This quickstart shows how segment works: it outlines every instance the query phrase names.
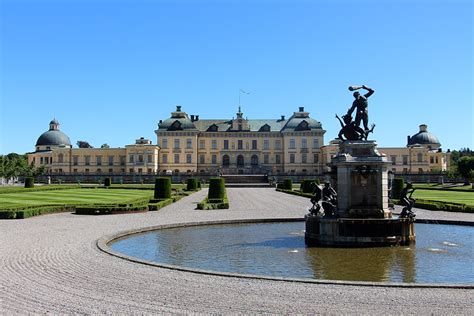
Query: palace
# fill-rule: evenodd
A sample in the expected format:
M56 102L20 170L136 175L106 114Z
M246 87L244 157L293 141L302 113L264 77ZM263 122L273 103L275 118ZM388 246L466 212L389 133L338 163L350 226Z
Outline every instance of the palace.
M28 161L36 166L46 165L48 175L86 175L103 176L136 175L180 174L204 174L209 175L224 174L321 175L330 170L329 166L332 156L337 153L339 140L331 140L328 145L324 145L324 130L320 122L310 117L310 113L301 107L287 119L283 115L277 119L246 119L239 108L235 118L227 119L200 119L198 115L189 115L178 106L168 119L160 120L156 129L157 141L155 146L150 140L140 138L133 144L127 145L123 148L73 148L69 137L59 130L59 123L55 120L51 121L49 130L40 135L36 143L34 152L28 154ZM427 131L427 125L420 125L420 131L408 139L406 148L378 148L392 163L392 172L397 173L421 173L446 171L449 167L449 153L442 152L438 138Z

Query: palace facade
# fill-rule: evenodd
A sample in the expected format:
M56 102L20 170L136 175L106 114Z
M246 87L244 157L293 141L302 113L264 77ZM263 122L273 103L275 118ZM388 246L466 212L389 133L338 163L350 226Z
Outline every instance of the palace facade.
M277 119L246 119L240 109L232 119L200 119L198 115L189 115L177 106L168 119L160 120L156 129L157 141L155 146L150 140L140 138L133 144L127 145L123 148L73 148L68 136L59 130L59 123L55 120L51 121L49 130L40 135L36 143L34 152L28 154L28 161L36 166L45 165L49 175L102 175L106 176L123 175L192 174L214 175L218 174L321 175L330 170L331 157L337 153L340 140L333 140L324 146L324 130L320 122L310 117L310 113L301 107L287 119L283 115ZM408 137L406 148L378 148L392 163L392 172L397 173L422 173L446 171L449 167L450 155L441 150L439 140L427 130L427 126L422 124L418 133Z

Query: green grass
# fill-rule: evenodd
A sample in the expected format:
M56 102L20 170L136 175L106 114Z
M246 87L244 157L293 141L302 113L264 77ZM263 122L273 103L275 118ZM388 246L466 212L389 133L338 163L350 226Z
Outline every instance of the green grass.
M444 184L414 184L415 189L416 188L423 189L438 190L459 191L463 191L470 192L468 191L474 192L474 190L471 185L465 185L461 183L446 183Z
M467 205L474 206L474 192L466 192L443 190L430 190L416 189L413 195L414 198L427 200L448 202L451 203L462 203Z
M30 191L19 193L8 193L0 194L0 209L7 209L11 207L28 206L55 205L76 205L99 204L109 204L126 203L127 201L134 200L141 198L152 198L153 194L153 191L145 190L134 190L116 189L112 190L95 188L96 189L76 189L45 191Z

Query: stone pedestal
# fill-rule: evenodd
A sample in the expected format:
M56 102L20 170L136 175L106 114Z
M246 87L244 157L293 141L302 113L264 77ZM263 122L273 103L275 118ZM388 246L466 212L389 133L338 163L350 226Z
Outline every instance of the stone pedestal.
M339 153L332 159L332 167L337 170L337 180L333 185L337 192L337 217L321 217L314 215L307 215L305 239L308 245L356 247L402 245L406 245L415 240L414 227L414 219L408 219L392 218L392 214L388 206L388 167L391 163L378 152L374 141L345 141L340 144Z

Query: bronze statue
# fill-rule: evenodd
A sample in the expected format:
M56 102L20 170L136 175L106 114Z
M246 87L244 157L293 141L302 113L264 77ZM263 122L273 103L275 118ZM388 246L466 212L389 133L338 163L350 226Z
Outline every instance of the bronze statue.
M349 89L351 91L355 91L353 95L355 99L350 109L348 110L347 115L351 115L355 109L356 110L355 123L356 126L360 126L361 120L363 121L364 129L367 133L369 131L368 122L368 103L367 99L374 93L374 90L364 85L360 86L350 86ZM359 92L354 90L358 90L363 88L369 92L362 96Z
M336 216L335 212L337 205L337 194L335 190L334 190L329 182L326 182L324 187L322 190L322 208L323 206L325 216Z
M321 205L318 203L321 201L322 197L322 191L318 184L314 183L312 183L313 187L313 195L310 200L313 205L312 206L309 210L311 216L323 216L325 212L321 211Z
M341 129L338 135L338 139L344 140L367 140L368 134L374 131L375 124L372 124L371 129L366 131L356 125L354 121L352 121L352 116L347 114L342 116L343 121L336 113L336 118L340 121ZM343 136L346 138L344 139Z
M412 195L415 190L412 185L411 183L407 183L407 185L401 190L400 195L400 203L405 206L400 214L401 219L402 218L413 218L416 216L412 209L414 205L416 200L412 197Z

